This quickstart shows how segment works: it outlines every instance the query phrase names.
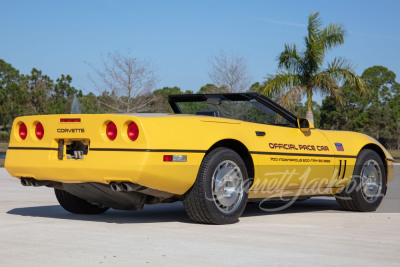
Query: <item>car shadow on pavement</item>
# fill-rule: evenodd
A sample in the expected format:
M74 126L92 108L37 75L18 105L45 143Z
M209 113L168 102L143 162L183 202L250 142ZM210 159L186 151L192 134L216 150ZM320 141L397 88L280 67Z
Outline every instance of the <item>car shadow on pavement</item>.
M337 212L344 211L336 201L335 199L328 199L315 198L302 201L297 201L293 203L283 202L277 201L265 202L261 203L261 202L248 203L242 217L247 217L267 215L277 215L295 213L321 212Z
M123 211L111 209L102 214L93 215L73 214L66 211L59 205L15 208L7 212L7 214L36 217L71 220L89 221L121 224L144 223L173 222L191 223L192 222L185 212L182 203L178 202L174 203L170 203L153 205L146 205L143 210L135 211Z
M110 209L103 214L95 215L87 215L73 214L66 211L59 205L15 208L7 212L8 214L24 216L71 220L90 221L123 224L146 223L173 222L193 223L185 212L182 202L151 205L146 205L142 211L122 211ZM290 206L282 210L278 209L286 203L280 202L273 202L263 203L260 208L260 203L248 203L242 217L249 217L275 215L293 213L324 212L337 212L342 210L334 199L310 199L308 200L294 203Z

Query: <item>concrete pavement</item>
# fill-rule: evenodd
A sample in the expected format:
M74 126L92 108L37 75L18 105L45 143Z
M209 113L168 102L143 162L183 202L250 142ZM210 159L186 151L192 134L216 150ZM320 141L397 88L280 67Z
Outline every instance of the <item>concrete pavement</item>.
M70 214L62 209L58 204L52 189L42 188L22 187L17 179L11 178L4 168L0 168L0 266L63 266L156 265L171 266L198 265L208 265L237 266L241 265L304 266L314 265L335 266L372 266L376 265L399 266L400 242L400 166L396 166L398 175L390 185L388 193L378 211L370 213L349 212L341 211L334 199L313 199L298 203L286 210L274 213L268 213L260 210L256 204L249 204L238 224L220 226L195 224L187 217L181 203L164 204L148 206L142 211L135 212L110 210L104 214L91 216Z

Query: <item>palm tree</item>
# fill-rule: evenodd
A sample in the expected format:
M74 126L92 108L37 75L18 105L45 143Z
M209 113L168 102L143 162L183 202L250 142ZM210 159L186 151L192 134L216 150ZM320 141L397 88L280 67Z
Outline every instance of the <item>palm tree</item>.
M282 105L290 109L294 104L294 100L307 94L307 107L306 118L314 124L312 109L312 97L314 93L318 91L324 95L330 95L335 97L339 103L343 103L343 96L339 84L348 83L356 90L363 91L367 91L367 86L363 79L356 75L350 63L345 59L340 57L335 59L324 68L322 66L324 61L326 52L336 46L343 44L345 32L343 25L339 24L332 24L322 29L322 24L318 13L313 13L309 16L307 29L308 33L304 40L306 48L302 51L298 51L297 46L285 44L285 50L277 57L279 71L274 75L270 75L260 88L260 92L268 96L274 95L279 96L279 100Z

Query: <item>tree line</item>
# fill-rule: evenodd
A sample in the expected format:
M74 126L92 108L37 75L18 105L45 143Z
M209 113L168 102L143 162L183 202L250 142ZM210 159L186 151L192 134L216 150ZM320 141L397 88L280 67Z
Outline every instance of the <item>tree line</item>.
M342 24L333 24L323 27L318 13L311 13L308 19L307 33L304 39L305 48L300 51L296 45L286 44L283 51L278 55L277 60L279 69L277 73L267 75L264 81L250 84L251 78L248 71L247 58L222 51L210 59L209 83L194 91L183 91L178 87L167 87L157 88L158 79L156 73L156 67L149 61L134 57L129 50L127 53L113 52L103 57L101 66L90 65L93 72L87 76L93 87L85 89L91 93L85 94L71 85L72 79L71 75L62 75L54 80L35 68L28 74L22 74L10 64L0 59L0 141L8 141L12 121L16 117L26 115L55 114L69 113L74 96L79 100L83 113L92 114L101 113L172 112L167 101L167 96L172 94L195 93L227 93L251 91L261 93L274 100L300 117L307 117L318 128L334 130L347 130L360 132L371 135L389 149L400 149L400 87L396 80L396 75L390 70L382 66L375 66L365 69L361 76L357 76L348 60L340 57L328 63L324 63L325 53L344 42L345 31ZM321 104L316 103L312 98L317 92L325 96ZM302 102L305 96L307 101Z
M369 88L369 92L359 92L347 83L341 87L344 102L339 104L335 96L327 95L320 105L313 101L314 123L317 128L332 130L345 130L361 132L374 137L389 149L400 149L400 84L396 82L396 76L394 72L382 66L375 66L365 69L361 76ZM7 141L12 123L15 117L27 115L56 114L70 113L71 105L75 94L78 98L84 114L113 113L118 112L112 107L126 102L126 96L120 96L121 100L111 93L104 91L100 94L89 93L85 94L71 86L72 77L68 75L63 75L55 80L44 74L39 70L33 68L29 74L22 74L10 64L0 59L0 124L2 128L0 136L1 141ZM153 112L168 113L172 112L167 101L167 96L172 94L211 93L232 92L222 82L219 86L209 83L194 91L184 91L177 87L163 87L144 94L138 95L132 98L132 106L139 102L147 104L133 112ZM297 97L289 109L299 117L304 117L307 111L308 101L302 102L302 98ZM260 92L260 83L256 82L243 91ZM269 96L276 101L280 100L280 95Z

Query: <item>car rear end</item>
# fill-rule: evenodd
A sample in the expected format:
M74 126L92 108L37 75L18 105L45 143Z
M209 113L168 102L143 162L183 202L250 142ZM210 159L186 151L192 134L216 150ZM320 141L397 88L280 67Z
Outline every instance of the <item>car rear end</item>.
M25 179L33 179L39 181L53 181L65 184L72 183L96 183L112 185L114 183L131 183L174 194L183 194L193 184L198 168L192 168L201 162L201 155L188 156L189 160L179 162L170 162L169 159L177 158L177 153L154 149L149 144L143 124L144 119L150 122L152 118L145 118L133 115L91 114L66 114L64 115L51 115L29 116L16 118L13 124L9 146L5 163L5 167L12 176ZM149 131L154 133L157 129L152 122L153 127Z
M30 177L42 180L52 180L66 182L103 182L116 176L120 179L124 177L127 171L135 176L133 172L137 172L145 159L144 154L140 157L131 158L135 155L130 153L116 159L117 148L133 148L138 150L147 148L147 143L144 136L140 136L138 123L131 116L109 115L45 115L43 116L28 116L15 119L12 130L5 166L12 176L19 177ZM129 134L128 127L137 129L135 137L134 130ZM112 149L108 154L100 153L108 149ZM136 169L132 165L137 165Z

